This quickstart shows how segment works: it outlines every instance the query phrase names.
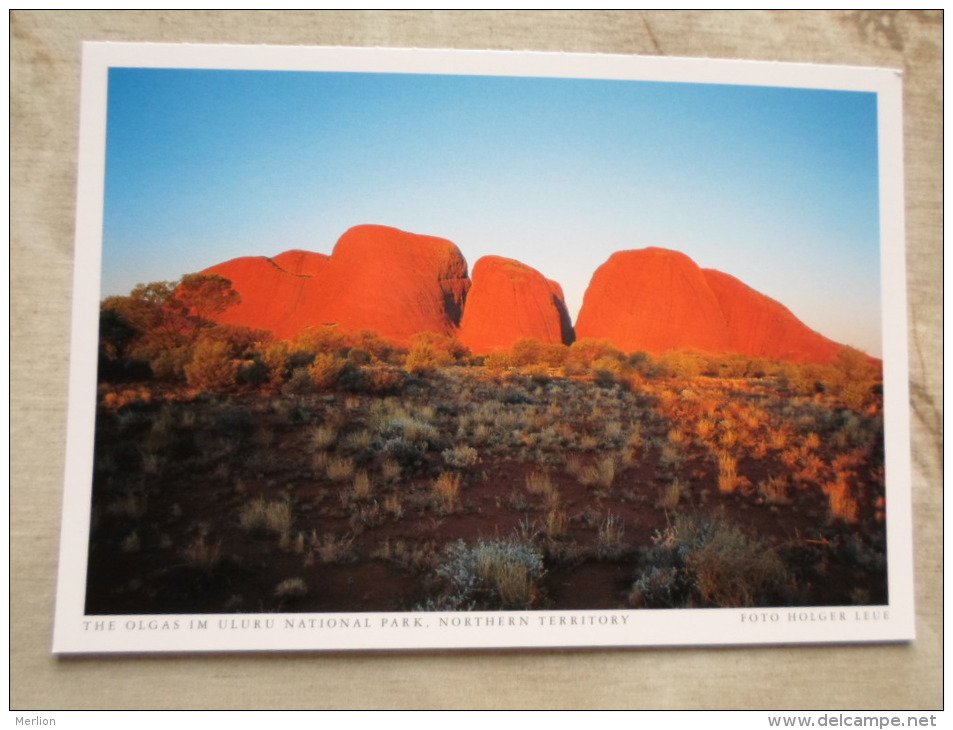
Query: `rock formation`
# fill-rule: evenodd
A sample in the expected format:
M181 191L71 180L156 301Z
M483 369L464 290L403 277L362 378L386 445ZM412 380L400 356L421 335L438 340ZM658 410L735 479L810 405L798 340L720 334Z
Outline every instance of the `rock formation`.
M727 343L727 328L719 303L700 268L687 255L660 248L648 248L643 250L616 252L596 271L585 294L576 327L577 338L608 339L618 348L626 352L641 350L657 353L676 348L694 348L710 351L721 351Z
M685 254L660 248L615 252L592 276L574 332L560 285L523 263L498 256L485 256L474 265L472 288L465 260L457 247L448 240L375 225L363 225L350 229L338 241L331 256L293 249L272 258L244 256L206 269L229 279L241 296L241 302L217 316L218 321L272 331L279 338L293 338L308 328L336 325L343 331L371 330L403 346L419 331L455 335L477 355L510 348L519 340L530 337L548 344L569 344L576 338L605 339L624 352L645 351L659 354L671 349L690 349L713 353L732 353L797 362L831 362L842 346L809 329L784 306L721 271L702 269Z
M830 363L843 346L810 329L783 305L749 287L734 277L716 270L707 269L702 272L719 301L726 323L728 336L724 349L752 356L801 363L813 362Z
M508 349L520 339L533 338L548 344L564 344L572 341L572 331L560 284L549 280L536 270L515 260L496 256L487 256L478 260L473 268L472 285L467 297L458 338L475 354L485 354L497 349Z
M733 277L715 270L703 270L686 255L659 247L615 253L596 272L586 292L576 327L577 338L605 338L625 352L641 350L658 354L671 349L691 349L713 353L732 353L796 362L830 362L842 347L807 327L780 303L752 289Z
M288 251L272 259L257 257L240 258L211 267L202 273L217 273L231 280L243 301L220 316L220 321L273 331L280 338L294 337L306 328L334 324L346 331L371 330L403 344L421 330L453 335L458 327L469 282L466 262L455 245L444 239L408 233L383 226L364 225L350 229L339 239L330 257L302 251Z

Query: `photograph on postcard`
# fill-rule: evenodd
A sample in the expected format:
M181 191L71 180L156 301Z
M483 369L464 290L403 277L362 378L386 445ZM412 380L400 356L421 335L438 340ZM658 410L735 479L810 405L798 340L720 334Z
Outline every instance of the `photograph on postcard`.
M902 302L902 238L885 234L902 214L902 188L885 189L883 151L900 149L887 135L882 70L852 69L848 82L818 67L756 68L750 81L733 65L584 57L511 54L335 49L229 49L220 60L215 47L94 46L84 84L86 162L81 164L76 258L94 262L75 299L71 437L63 552L61 571L59 623L72 622L84 648L139 649L536 645L682 643L684 622L703 615L713 630L697 643L909 639L912 607L906 466L905 331L884 319L890 303ZM360 640L327 633L342 627L368 630ZM402 626L415 637L394 643L384 633ZM510 632L476 636L472 630L505 625ZM223 644L187 638L218 633Z

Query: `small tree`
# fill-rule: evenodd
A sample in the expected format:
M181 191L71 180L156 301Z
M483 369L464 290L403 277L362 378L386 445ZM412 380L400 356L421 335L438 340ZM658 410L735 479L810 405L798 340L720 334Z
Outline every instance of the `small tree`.
M101 303L100 332L102 351L109 357L124 359L128 358L148 362L155 376L181 375L182 368L173 364L182 362L181 353L189 351L204 333L215 327L215 322L209 319L241 300L238 293L233 290L228 280L216 275L192 274L177 282L155 282L136 286L128 296L112 296ZM224 328L219 338L234 339L232 330L247 328Z

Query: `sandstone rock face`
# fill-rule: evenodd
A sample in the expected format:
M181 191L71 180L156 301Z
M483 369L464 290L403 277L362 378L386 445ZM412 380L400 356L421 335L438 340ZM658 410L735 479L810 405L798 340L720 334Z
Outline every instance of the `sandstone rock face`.
M222 314L218 321L270 330L279 338L292 338L307 328L333 324L346 331L370 329L397 342L406 343L414 333L428 331L453 335L459 323L469 282L466 262L455 245L444 239L407 233L390 227L365 225L350 229L338 241L331 256L300 251L288 251L272 259L253 257L236 259L207 269L204 273L217 273L231 280L243 301Z
M576 338L608 339L618 348L626 352L641 350L657 353L676 348L694 348L711 351L721 351L727 342L727 327L717 299L699 267L687 255L660 248L648 248L641 250L616 252L596 271L585 294L576 327Z
M596 271L587 290L574 331L560 285L523 263L498 256L483 257L474 266L472 288L465 259L452 241L365 224L348 230L338 241L331 256L299 250L287 251L273 258L243 257L206 269L229 279L241 296L241 302L217 316L218 321L272 331L277 338L293 338L309 327L336 325L343 331L372 330L403 346L419 331L455 335L477 355L510 348L519 340L531 337L548 344L570 344L576 338L606 339L625 353L641 350L659 354L671 349L690 349L713 353L734 353L797 362L831 363L842 346L811 330L782 305L723 272L702 269L686 255L657 247L615 253Z
M727 325L728 335L725 350L754 356L800 363L830 363L843 346L810 329L783 305L749 287L736 278L716 270L707 269L702 271L719 301Z
M470 285L466 261L455 244L442 238L406 233L393 228L366 225L350 229L339 240L331 256L332 272L324 292L329 298L327 304L331 319L347 330L374 329L384 336L406 341L415 333L427 331L453 335L460 322L464 300Z
M290 250L272 258L273 262L282 269L293 274L308 276L316 276L326 271L330 257L324 254L300 250Z
M571 342L571 326L560 286L532 268L515 260L496 256L486 256L477 261L473 270L472 286L468 294L458 338L475 354L486 354L496 349L508 349L520 339L534 338L544 343L559 344Z
M595 274L585 295L576 328L577 338L605 338L625 352L641 350L658 354L671 349L691 349L713 353L732 353L796 362L829 363L842 347L809 328L778 302L752 289L733 277L715 270L703 270L685 254L658 248L615 253Z
M215 317L217 322L273 331L276 337L283 339L294 337L309 326L321 323L323 317L314 304L320 298L314 295L321 289L314 277L293 274L278 266L274 260L264 257L242 257L212 267L201 273L218 274L230 280L234 289L241 295L241 302L229 308Z

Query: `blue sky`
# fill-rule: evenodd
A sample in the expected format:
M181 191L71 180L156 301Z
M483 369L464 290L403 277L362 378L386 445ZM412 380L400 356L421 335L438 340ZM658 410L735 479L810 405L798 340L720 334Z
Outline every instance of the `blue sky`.
M720 269L784 304L811 327L836 340L881 356L876 94L872 93L698 84L475 76L112 68L109 81L102 295L126 294L138 283L173 279L241 255L273 255L295 248L330 253L338 237L355 224L375 223L454 240L472 266L481 255L495 254L520 259L561 284L574 318L592 273L615 251L656 245L683 251L704 267Z

